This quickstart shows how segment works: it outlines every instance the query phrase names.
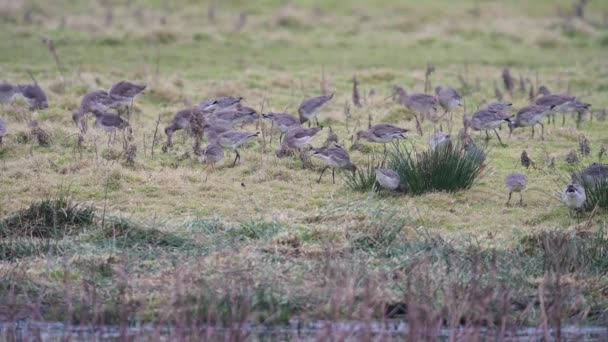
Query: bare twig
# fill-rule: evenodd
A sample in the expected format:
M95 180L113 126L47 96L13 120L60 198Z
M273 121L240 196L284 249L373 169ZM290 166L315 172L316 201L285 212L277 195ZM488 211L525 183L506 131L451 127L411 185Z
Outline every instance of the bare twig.
M158 129L161 119L159 114L156 124L155 131L153 137L152 145L151 150L151 158L153 158L154 154L154 148L156 143L158 131Z
M353 104L357 107L361 107L360 96L358 88L358 81L356 77L357 76L353 76L352 82L353 82L352 94L352 98Z
M63 81L65 81L64 67L57 53L53 40L45 37L42 37L42 41L47 47L49 51L52 55L53 56L56 63L57 68L61 76Z

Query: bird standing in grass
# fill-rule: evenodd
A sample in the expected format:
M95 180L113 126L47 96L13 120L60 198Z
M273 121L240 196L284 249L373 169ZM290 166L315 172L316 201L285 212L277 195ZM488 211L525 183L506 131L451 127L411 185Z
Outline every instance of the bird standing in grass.
M356 135L356 140L353 144L354 147L358 140L362 138L375 143L379 143L384 145L384 155L386 155L386 143L388 143L398 139L406 139L407 129L400 128L393 125L387 124L379 124L371 126L369 129L358 131Z
M208 116L207 120L212 123L218 125L228 125L234 127L240 124L252 123L256 121L259 117L259 116L256 110L250 107L244 106L238 103L236 105L224 108L220 108L216 109L213 113Z
M329 147L322 147L314 150L312 156L316 157L322 160L326 165L322 170L318 179L317 183L321 183L320 182L324 173L328 168L332 168L332 180L335 185L335 168L349 170L353 172L353 175L356 171L356 166L352 163L348 154L343 148L338 145L334 145Z
M505 110L512 106L509 104L499 102L495 102L480 110L474 113L472 117L467 117L465 116L463 120L465 129L465 134L469 127L474 130L486 132L486 140L489 140L488 130L493 130L495 133L501 145L505 146L502 141L496 129L503 123L511 123L510 119L511 115Z
M139 85L126 81L119 81L112 86L109 91L109 95L115 99L119 104L127 106L127 117L130 117L130 115L135 97L143 93L146 88L146 85Z
M542 120L546 113L550 112L551 108L552 107L548 107L536 105L529 105L519 110L515 118L516 119L508 123L509 129L509 137L515 128L531 126L532 130L532 138L534 138L535 131L534 126L538 123L541 127L541 140L544 140L544 126Z
M451 135L441 131L437 131L430 135L428 142L429 145L431 150L433 151L437 148L443 146L445 146L451 143Z
M294 128L299 127L301 123L300 123L299 119L292 115L288 113L276 113L270 112L261 115L266 119L271 120L273 126L277 128L280 132L279 144L280 142L281 144L283 136L291 129ZM271 137L271 144L272 142L272 135Z
M551 108L551 111L556 112L562 112L562 126L565 125L566 113L573 112L581 112L589 108L591 105L582 102L573 96L564 94L552 94L548 88L544 86L540 86L539 93L543 95L535 100L535 104ZM555 124L555 119L553 114L553 124ZM579 118L580 120L580 113Z
M47 97L45 93L39 85L35 83L36 84L31 84L19 85L18 88L19 92L24 98L28 104L30 110L40 110L48 108L48 102Z
M575 211L579 214L581 212L586 200L586 194L583 186L575 182L572 182L564 187L562 196L562 200L569 210L569 214L570 220L572 217L572 212Z
M83 133L87 131L86 122L86 115L95 111L105 112L111 109L117 108L120 104L104 90L97 90L85 94L81 100L80 107L73 112L72 118L75 123Z
M219 135L217 139L217 143L224 148L228 148L234 150L236 156L232 166L233 167L235 166L237 161L240 160L240 154L238 150L238 147L246 143L251 139L259 136L259 132L251 133L252 132L232 131L228 131Z
M401 181L400 176L397 172L391 169L385 168L379 168L375 170L375 174L376 180L380 186L384 188L389 190L396 191L400 189L403 189L403 185Z
M523 191L527 185L527 180L526 176L520 173L511 173L506 176L505 181L505 185L509 193L508 200L506 205L509 205L512 195L512 193L516 192L520 193L520 205L523 206Z
M227 96L223 97L219 97L213 100L212 99L212 104L215 109L220 108L227 108L240 104L243 99L243 97L236 97ZM202 101L201 105L205 103L203 102Z
M299 107L298 111L300 120L300 123L308 122L310 128L310 122L314 118L316 121L317 127L319 127L318 115L321 109L333 98L334 94L333 94L309 98L303 101Z
M97 110L93 110L93 114L95 117L95 123L96 127L100 128L109 134L108 145L110 144L110 140L113 134L115 139L117 130L122 130L129 127L129 122L118 115L113 113L108 113Z
M406 90L403 87L395 86L394 91L398 98L399 103L405 106L413 112L416 121L416 125L418 132L422 137L423 134L421 124L425 117L434 117L434 113L436 113L439 105L437 98L432 95L421 93L408 94ZM435 119L433 124L436 124Z
M450 114L450 122L454 121L453 120L453 112L457 107L462 106L462 97L458 91L451 87L447 87L437 86L435 89L435 94L441 107L444 109L444 116Z
M224 158L224 152L218 142L211 143L203 149L201 154L199 157L199 161L205 163L210 164L213 169L215 164L216 163Z
M288 131L282 144L289 148L299 150L301 149L310 143L315 135L319 133L322 129L321 127L311 128L298 127Z

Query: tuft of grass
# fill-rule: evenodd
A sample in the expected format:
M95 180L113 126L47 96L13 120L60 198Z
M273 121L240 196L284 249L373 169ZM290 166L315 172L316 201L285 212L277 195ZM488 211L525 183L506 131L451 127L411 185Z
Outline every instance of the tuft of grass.
M141 224L124 218L113 218L103 227L96 240L103 242L115 242L115 246L119 248L161 247L174 248L185 247L190 245L190 240L172 233L162 231L156 228L150 227L145 227Z
M372 211L372 215L367 223L358 228L350 242L355 249L382 251L386 254L392 254L394 251L390 248L396 245L407 223L407 219L399 215L399 209L387 209L380 207Z
M597 206L603 209L608 209L608 179L604 179L593 183L583 182L583 186L586 194L585 211L591 211Z
M402 180L413 195L420 195L425 193L442 191L453 192L470 188L480 176L484 166L484 161L476 155L465 151L459 144L447 144L434 150L429 150L416 154L403 144L394 144L388 158L389 167L399 173Z
M376 182L375 169L379 167L380 163L375 161L374 156L368 158L367 162L362 165L359 165L355 173L354 174L350 172L344 173L344 177L346 185L353 191L363 192L376 191L377 189Z
M44 199L33 203L27 208L19 211L3 219L0 223L0 237L19 237L48 238L59 239L67 235L76 235L83 231L85 228L93 225L95 218L95 208L90 205L75 202L66 194L60 194L55 197Z
M21 238L9 238L0 241L0 261L12 261L28 257L58 256L63 255L68 250L70 245L62 241L47 239L43 240L39 239Z
M276 235L282 228L282 225L276 222L260 222L250 221L239 225L229 230L228 233L231 237L238 238L244 240L252 240L269 239Z

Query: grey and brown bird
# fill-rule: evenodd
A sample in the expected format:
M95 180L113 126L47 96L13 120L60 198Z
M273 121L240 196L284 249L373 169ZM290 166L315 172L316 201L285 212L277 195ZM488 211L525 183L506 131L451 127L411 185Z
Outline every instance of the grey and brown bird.
M592 105L582 102L573 96L565 94L552 94L547 87L541 86L539 89L540 97L536 99L535 104L551 108L551 112L558 112L563 114L562 119L562 125L565 125L565 117L566 113L577 112L581 112L586 110ZM555 119L553 117L553 123L555 123Z
M280 132L280 142L282 141L282 137L290 130L294 128L300 127L301 124L298 118L288 113L284 112L270 112L268 113L262 114L263 117L271 121L273 126L277 128Z
M243 97L222 96L214 99L209 103L206 101L201 102L198 106L209 107L208 109L217 109L228 108L234 106L241 103L243 99Z
M46 95L43 89L36 83L32 84L18 85L19 92L28 104L30 110L40 110L48 108L48 100Z
M594 186L599 183L603 183L608 182L608 164L597 163L593 163L582 171L574 172L572 175L572 181L587 186Z
M421 120L422 122L426 116L432 119L434 124L436 124L438 120L436 120L436 115L439 104L437 97L429 94L419 93L408 94L404 88L399 86L394 86L394 92L397 94L399 103L405 106L414 113L419 134L422 135Z
M127 128L129 125L128 121L124 119L120 116L116 114L112 113L103 112L98 110L93 110L93 114L95 118L95 123L96 127L100 128L108 133L113 132Z
M564 187L562 194L562 200L569 210L569 217L572 218L572 212L575 211L580 214L585 204L586 200L586 193L584 187L576 182L572 182Z
M403 183L401 181L400 175L392 169L384 168L377 168L375 171L376 180L380 186L384 188L389 190L396 191L404 189Z
M121 105L127 106L129 116L135 97L143 93L146 88L146 85L140 85L132 83L128 81L119 81L112 86L109 91L109 95L112 97Z
M215 142L216 142L219 136L224 133L230 131L234 130L233 127L225 124L216 124L206 123L203 127L204 136L210 143Z
M84 132L86 132L86 115L89 113L93 114L93 111L106 112L111 109L115 109L120 106L120 103L116 101L116 99L109 95L109 93L104 90L97 90L85 94L81 100L80 106L72 114L72 118L76 125Z
M451 142L451 135L441 131L437 131L433 133L429 136L429 138L428 143L431 150L434 151L439 147L441 147L448 146Z
M220 108L216 109L213 113L208 116L207 120L212 123L218 125L228 125L234 127L240 124L246 124L255 122L259 117L258 112L254 109L237 103L236 105L224 108Z
M250 140L254 138L259 136L259 132L251 133L253 132L233 131L228 131L219 135L217 139L217 143L222 147L234 150L236 156L232 166L234 167L239 159L240 161L240 154L237 148Z
M216 142L212 142L203 149L199 157L199 161L203 163L210 164L213 169L215 164L224 158L224 152L221 146Z
M356 171L356 166L351 162L349 154L343 148L338 145L334 145L329 147L324 147L313 149L313 153L312 156L316 157L323 161L326 165L322 170L318 179L317 183L321 183L320 182L324 173L328 168L332 168L332 180L335 185L335 169L344 169L349 170L353 172L353 175Z
M332 145L333 144L337 144L339 143L339 139L338 135L334 132L331 126L329 126L329 128L327 136L323 144L324 147L327 147Z
M108 142L109 145L112 135L116 136L116 132L125 128L129 127L129 122L117 114L99 111L100 110L93 110L92 112L95 118L95 126L109 133Z
M486 131L486 139L489 139L488 130L493 130L495 133L500 143L504 146L500 137L496 129L503 123L510 123L512 115L506 111L511 107L511 104L498 102L495 102L476 112L470 117L465 116L463 120L465 129L465 133L470 128L477 131Z
M386 155L386 143L388 143L400 139L406 139L406 135L409 130L405 129L389 124L376 124L365 130L361 130L357 132L356 136L356 140L353 144L353 146L362 138L371 142L375 143L379 143L384 145L384 151Z
M290 130L286 133L285 138L281 144L291 149L300 150L311 142L314 136L319 133L323 129L320 127L310 128L298 127Z
M451 117L454 110L460 106L462 106L462 96L458 91L451 87L437 86L435 89L435 94L440 105L444 110L444 115L450 114Z
M4 105L12 102L17 94L19 93L18 87L14 85L5 82L1 82L3 83L0 83L0 104Z
M511 121L508 125L510 130L509 135L510 136L515 128L522 127L532 127L532 138L534 138L535 131L534 126L538 124L541 126L541 140L544 140L544 126L542 120L546 114L551 111L551 107L542 106L538 105L531 105L524 107L517 112L515 119Z
M190 127L193 115L199 116L199 121L205 122L204 116L211 114L205 110L205 108L195 106L178 111L174 116L171 121L169 125L164 130L167 137L167 141L166 146L169 147L173 146L172 137L175 131L191 128Z
M334 94L333 94L309 98L304 100L300 105L298 111L300 123L308 122L310 128L310 123L314 117L318 128L319 126L318 116L321 110L329 101L333 99Z
M0 120L0 146L2 145L2 141L4 136L6 135L8 130L7 126L6 121L4 121L1 117Z
M523 205L523 195L522 193L525 189L527 185L527 179L525 175L520 173L515 172L507 175L505 179L505 185L508 191L509 191L508 200L506 204L509 205L512 195L512 193L520 193L520 205L524 206Z

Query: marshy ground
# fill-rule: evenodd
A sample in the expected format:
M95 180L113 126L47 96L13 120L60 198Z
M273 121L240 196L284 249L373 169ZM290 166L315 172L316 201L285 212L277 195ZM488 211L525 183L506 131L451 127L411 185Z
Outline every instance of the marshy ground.
M293 319L311 320L374 319L407 316L409 321L425 325L505 327L588 323L607 324L606 212L601 210L571 222L558 197L571 172L598 160L601 147L608 144L605 108L608 102L608 2L589 1L583 18L575 16L572 1L334 1L218 1L217 7L191 0L178 3L149 0L123 5L102 1L0 1L0 74L4 81L28 83L30 71L50 97L48 110L28 112L22 102L0 108L10 130L0 149L0 216L8 218L36 202L62 200L78 206L65 215L86 215L59 228L51 217L47 233L14 235L0 230L0 320L29 318L97 324L139 321L197 323L255 322L275 325ZM243 96L245 105L265 111L296 111L303 98L319 95L323 88L336 95L319 117L322 125L331 127L348 148L353 134L371 123L391 123L410 129L409 144L424 150L433 124L424 122L424 137L417 136L412 114L389 98L396 83L409 91L424 92L427 64L435 66L429 84L454 86L465 95L467 115L495 97L495 87L517 109L529 104L529 90L545 85L555 92L574 94L594 107L577 129L574 115L568 115L566 125L545 123L545 140L531 139L529 128L517 129L510 139L505 125L500 132L506 148L493 137L486 146L481 132L472 135L489 156L482 176L470 190L417 196L354 192L339 175L334 186L327 174L321 184L316 183L321 165L313 160L315 170L304 170L298 158L275 158L278 134L270 145L270 123L262 122L244 129L263 131L262 137L241 148L241 162L231 169L232 152L213 171L192 157L192 138L184 132L174 134L174 147L163 154L164 128L178 110L215 96ZM108 87L122 78L148 85L145 95L137 98L131 118L136 155L133 163L126 163L121 136L109 146L104 132L91 128L81 143L71 115L85 92ZM505 175L517 171L528 177L523 206L506 206ZM350 153L353 161L361 166L383 147L363 143L364 147ZM52 145L42 148L30 134L31 119L50 135ZM501 73L506 66L517 81L511 95L504 89ZM352 105L352 76L358 78L362 107ZM525 149L537 168L522 168L519 156ZM451 134L460 130L464 113L462 108L455 114ZM580 155L579 142L583 136L591 143L590 155ZM568 165L565 157L573 150L579 153L580 164ZM41 38L53 39L58 62ZM316 147L326 139L327 128L312 141ZM40 218L43 208L26 217Z

